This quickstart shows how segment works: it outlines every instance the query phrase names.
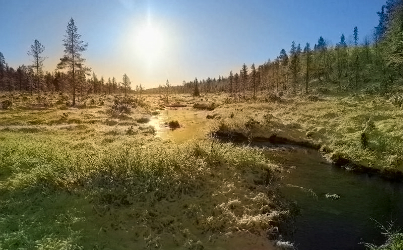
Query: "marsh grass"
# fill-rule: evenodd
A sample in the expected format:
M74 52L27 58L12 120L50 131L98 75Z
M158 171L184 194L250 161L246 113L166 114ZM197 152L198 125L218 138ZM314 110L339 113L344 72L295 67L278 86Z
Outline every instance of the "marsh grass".
M250 148L240 148L230 144L223 144L213 141L189 142L183 145L174 145L153 140L129 139L122 140L117 137L109 143L99 145L92 139L76 142L71 135L58 133L50 134L43 133L24 135L12 132L4 132L1 139L0 165L0 247L6 249L92 249L96 248L131 249L157 248L176 249L186 246L193 247L200 246L207 248L214 245L210 238L222 239L223 235L245 232L260 237L287 214L274 192L279 169L268 162L259 150Z
M269 137L274 134L294 141L308 141L314 144L321 145L329 156L333 152L344 155L350 160L357 164L381 170L394 171L403 171L403 127L401 121L403 117L403 110L397 106L386 96L360 94L353 96L344 94L334 95L325 95L318 92L314 96L300 97L282 97L282 102L246 102L226 105L215 110L223 119L212 129L226 128L224 129L241 133L246 137ZM365 129L369 120L373 123L373 128L369 130ZM362 134L365 131L365 147L363 147ZM235 117L238 119L229 119L224 117Z
M378 223L378 227L380 228L382 233L385 237L387 241L383 244L379 246L369 243L365 243L366 248L369 250L398 250L403 249L403 234L399 230L395 228L395 226L393 222L389 223L385 226Z

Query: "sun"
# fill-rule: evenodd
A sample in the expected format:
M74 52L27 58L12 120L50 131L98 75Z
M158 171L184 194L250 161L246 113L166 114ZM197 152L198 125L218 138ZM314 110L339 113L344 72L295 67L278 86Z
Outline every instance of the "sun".
M162 31L157 27L150 24L146 24L146 25L139 27L138 32L136 32L135 45L137 53L144 59L148 61L153 61L158 59L162 52L164 47L164 42L165 40Z

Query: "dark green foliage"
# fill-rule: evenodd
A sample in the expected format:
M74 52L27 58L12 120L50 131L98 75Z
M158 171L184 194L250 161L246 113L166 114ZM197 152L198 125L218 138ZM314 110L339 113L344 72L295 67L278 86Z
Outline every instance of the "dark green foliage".
M366 133L364 132L362 132L361 135L360 140L362 148L365 149L368 147L368 137Z
M358 28L356 27L354 27L353 35L354 39L354 43L356 47L358 44L359 37L358 36Z

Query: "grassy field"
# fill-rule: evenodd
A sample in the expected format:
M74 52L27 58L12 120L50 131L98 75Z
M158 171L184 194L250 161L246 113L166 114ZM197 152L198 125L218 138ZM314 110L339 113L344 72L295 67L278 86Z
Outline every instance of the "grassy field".
M95 96L80 100L75 108L68 105L68 96L59 94L36 96L9 93L0 95L0 101L11 99L13 106L0 111L0 249L270 249L291 247L287 242L276 241L277 246L267 238L277 239L276 228L290 217L289 206L276 190L282 169L269 161L259 149L228 144L206 137L210 132L221 131L239 132L249 139L276 135L294 141L305 141L318 146L329 159L342 156L351 162L384 171L403 171L403 110L395 105L391 97L364 94L334 96L322 94L300 97L261 95L255 100L235 99L226 94L213 94L195 98L189 95L172 95L168 104L158 95L143 96L141 100L136 96ZM365 146L361 138L364 132L366 137Z
M277 238L276 228L280 222L288 218L287 204L278 194L276 181L279 177L280 168L267 161L260 150L246 147L239 147L208 139L184 142L180 144L154 137L157 130L148 123L161 105L158 101L145 103L134 98L128 100L121 97L104 96L82 100L76 108L66 107L63 95L50 95L35 99L29 96L14 95L11 109L0 111L0 229L0 249L274 249L274 244L266 238L271 233L273 239Z

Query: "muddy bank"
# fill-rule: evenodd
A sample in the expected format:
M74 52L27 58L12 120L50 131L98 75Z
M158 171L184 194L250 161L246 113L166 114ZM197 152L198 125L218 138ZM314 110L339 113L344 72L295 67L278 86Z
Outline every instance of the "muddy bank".
M238 132L216 131L211 133L211 137L215 138L222 141L248 144L252 146L263 147L271 147L281 145L287 145L319 150L329 155L328 159L330 160L333 166L346 170L346 171L358 174L366 174L369 176L377 176L388 181L399 182L403 182L403 173L395 169L389 168L378 169L356 163L347 156L333 152L329 149L321 145L311 141L305 141L303 140L299 141L279 136L274 134L269 137L248 137Z

